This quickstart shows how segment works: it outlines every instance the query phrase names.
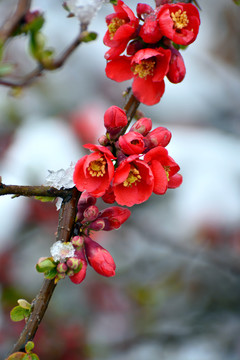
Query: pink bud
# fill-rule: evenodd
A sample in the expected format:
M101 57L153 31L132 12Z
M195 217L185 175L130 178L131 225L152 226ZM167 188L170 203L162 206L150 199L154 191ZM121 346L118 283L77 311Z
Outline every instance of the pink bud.
M186 69L185 66L184 61L179 51L174 48L171 48L171 59L169 63L169 70L167 74L167 77L169 81L173 83L177 83L181 82L184 78L186 73Z
M143 135L144 136L148 134L152 127L152 122L150 118L140 118L139 120L134 123L130 130L130 131L134 131L139 133Z
M72 238L71 242L73 246L77 248L81 248L83 246L84 242L84 238L81 236L76 236Z
M99 213L99 218L97 219L104 219L105 223L104 231L110 231L114 229L118 229L129 217L131 215L131 211L129 209L117 206L115 206L107 208Z
M150 149L157 146L163 146L163 147L167 146L171 139L171 135L172 136L170 131L164 127L157 127L157 128L148 133L148 134L145 139L148 143L148 149Z
M97 231L103 230L105 226L105 221L102 219L98 219L94 221L90 224L89 225L88 227L90 230Z
M119 145L121 149L124 153L128 155L141 154L145 149L144 137L140 133L132 131L120 137L119 138Z
M97 200L94 196L90 195L87 191L84 191L81 195L81 196L78 202L78 209L77 218L79 221L83 220L83 213L86 208L92 205L96 205L95 204Z
M57 271L60 273L65 273L68 269L68 265L67 267L66 263L59 263L57 266Z
M106 146L109 142L109 140L106 135L102 135L98 140L99 144L103 146Z
M81 260L82 264L82 267L80 271L69 276L70 280L74 283L77 284L81 283L84 279L86 275L87 263L87 261L85 255L84 248L80 249L82 250L76 250L75 253L75 257Z
M126 126L128 122L127 117L125 111L120 108L116 106L110 106L112 107L108 108L104 115L104 125L106 128L111 138L116 138L122 129Z
M112 257L109 252L100 245L88 237L88 238L85 239L85 247L86 255L88 259L89 263L94 269L97 272L101 275L108 277L114 276L115 272L116 266Z
M67 266L72 270L76 270L80 267L81 263L81 260L75 257L72 257L68 259L67 262Z
M90 222L88 221L93 221L97 218L99 211L97 206L96 205L92 205L88 207L84 210L83 215L85 221Z

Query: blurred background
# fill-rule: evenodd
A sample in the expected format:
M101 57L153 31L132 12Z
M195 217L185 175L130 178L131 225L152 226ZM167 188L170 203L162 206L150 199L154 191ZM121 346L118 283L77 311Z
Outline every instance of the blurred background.
M180 188L168 191L164 196L152 196L146 203L131 208L132 216L118 231L99 234L96 238L114 257L118 271L114 278L103 278L89 267L85 281L77 287L67 279L59 283L44 319L35 338L36 352L41 359L58 360L146 360L238 360L240 356L240 229L240 110L239 105L240 83L240 41L239 8L230 0L198 0L201 7L201 26L197 40L182 53L187 71L184 81L176 85L166 82L166 91L160 103L151 107L139 106L147 117L151 117L155 126L166 126L172 133L172 139L167 148L170 154L180 166L184 181ZM4 184L33 185L44 184L49 170L65 169L84 154L82 144L96 141L104 132L102 118L107 108L112 105L124 106L122 93L131 82L116 83L106 78L104 54L107 50L101 41L106 30L105 16L112 12L112 5L106 4L92 22L89 29L99 34L97 41L80 46L61 69L46 73L15 98L9 88L0 87L0 174ZM12 323L8 315L20 297L32 302L42 283L42 275L35 271L35 264L40 256L49 256L57 226L58 214L53 203L42 203L32 199L1 196L0 201L0 339L0 358L4 358L20 334L25 322ZM31 9L43 11L46 21L43 29L50 47L54 47L59 54L78 34L78 22L76 18L68 18L61 1L34 0ZM9 61L15 63L17 74L26 73L35 66L27 54L27 40L22 36L9 43L6 56ZM0 25L13 10L16 2L1 0L0 5ZM127 4L135 11L138 1L128 0Z

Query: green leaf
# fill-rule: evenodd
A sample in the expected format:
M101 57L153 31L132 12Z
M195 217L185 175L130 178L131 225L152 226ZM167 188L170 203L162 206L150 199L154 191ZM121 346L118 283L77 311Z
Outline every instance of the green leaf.
M28 341L26 345L25 346L25 350L27 353L31 352L31 351L34 347L34 343L32 341Z
M35 196L35 199L40 201L43 202L51 202L55 200L55 197L40 196Z
M23 358L23 360L31 360L31 354L25 354Z
M39 263L36 264L36 270L41 273L44 272L49 271L57 267L56 266L56 265L51 258L47 258L45 259Z
M10 317L12 321L17 322L22 320L28 317L30 313L30 311L25 309L20 306L17 306L13 308L10 313Z
M45 278L50 280L54 279L57 274L57 271L55 267L54 269L52 269L48 271L45 272L44 275Z
M17 352L12 354L5 360L23 360L23 358L24 358L26 354L22 352Z
M2 63L4 64L0 64L0 77L6 76L10 74L11 74L12 70L13 72L14 66L15 65L8 63Z
M240 4L240 0L233 0L235 4L239 6Z
M82 41L85 42L89 42L94 41L97 37L97 33L93 32L90 32L90 33L86 31L86 34L83 34L83 36Z
M114 4L112 5L117 5L117 0L110 0L110 3Z
M18 299L18 301L17 301L20 307L22 307L22 308L27 310L31 310L31 304L27 301L24 299Z
M29 355L31 359L32 360L39 360L39 357L35 354L33 353Z

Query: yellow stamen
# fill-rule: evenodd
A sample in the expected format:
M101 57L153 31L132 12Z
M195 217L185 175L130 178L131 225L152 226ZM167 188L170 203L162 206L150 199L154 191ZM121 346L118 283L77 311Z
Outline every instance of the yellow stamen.
M97 160L90 162L89 167L87 169L92 177L103 177L106 172L105 167L106 169L106 160L102 157L98 160Z
M174 13L172 11L171 15L172 21L173 19L175 29L181 30L182 29L188 25L189 21L186 11L184 11L178 10L178 11Z
M151 60L145 59L147 60L143 60L138 64L134 65L131 69L134 75L138 75L141 78L145 78L148 76L153 76L154 72L155 63L157 63L153 60Z
M164 166L165 173L166 173L167 179L169 182L169 177L170 167L168 166Z
M137 182L140 182L141 178L141 176L139 172L136 168L132 167L131 168L129 174L127 178L123 183L123 186L126 187L132 187L133 183L135 185L137 185Z
M119 27L123 25L124 23L125 25L125 21L124 19L114 18L113 18L108 26L109 34L111 40L113 39L115 34Z

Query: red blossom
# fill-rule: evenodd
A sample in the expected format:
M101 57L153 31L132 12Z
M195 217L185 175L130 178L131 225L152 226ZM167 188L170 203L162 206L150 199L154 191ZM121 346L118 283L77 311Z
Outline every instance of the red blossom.
M105 223L105 227L102 230L109 231L120 228L121 225L128 219L131 214L131 213L129 209L116 206L112 206L112 207L107 208L99 213L99 219L104 219Z
M102 195L102 200L106 203L107 203L111 204L115 202L115 196L114 194L112 185L110 183L110 185L103 196Z
M123 152L124 153L128 155L140 154L144 152L146 145L145 147L144 137L143 135L137 132L131 131L119 137L119 145L121 149Z
M150 118L141 118L135 122L132 126L130 130L131 131L137 132L145 136L148 134L152 127L152 122Z
M87 144L84 147L93 151L93 153L85 156L78 161L75 167L73 176L73 180L78 190L82 191L86 190L89 194L95 197L99 197L103 195L108 187L113 177L114 173L114 166L111 160L115 158L110 151L106 148L102 146L98 145Z
M148 16L145 17L144 23L141 28L139 34L139 35L143 40L144 42L152 44L157 43L162 37L163 36L160 29L159 24L157 20L155 12L153 12L148 15Z
M167 77L169 81L173 83L177 83L181 82L184 78L186 73L186 69L185 66L184 61L179 51L174 48L171 48L171 54L172 52L171 59L169 65L169 70L167 74Z
M147 163L151 169L154 177L154 183L153 192L159 195L164 194L167 190L168 187L175 188L179 186L182 182L182 176L176 173L180 170L179 165L168 155L168 151L164 148L161 145L150 150L144 157L144 159Z
M184 45L188 45L192 43L196 38L198 34L200 23L200 19L198 9L193 4L189 3L177 3L175 4L166 4L161 6L157 16L161 32L165 36L177 44Z
M165 90L164 77L167 73L169 69L169 63L171 56L171 51L168 49L159 48L155 49L148 48L140 50L130 57L125 56L121 56L107 63L106 70L106 75L111 79L120 82L134 78L132 88L134 96L141 102L147 105L153 105L159 102Z
M146 141L148 149L158 146L166 147L170 141L172 136L170 131L167 128L163 127L157 127L157 128L149 132L146 136Z
M116 169L114 178L113 183L113 188L117 203L121 205L132 206L135 204L139 204L147 200L151 196L153 188L153 176L152 172L150 168L145 161L139 160L137 155L130 155L129 157L122 161L118 168Z
M101 275L108 277L114 276L116 267L115 263L112 257L109 252L96 242L91 239L92 238L86 237L85 240L85 249L86 255L90 265L94 268L94 270L100 274Z
M122 1L118 0L117 4L114 8L115 12L111 14L106 17L106 22L108 26L108 29L104 36L103 41L105 45L111 48L105 55L105 59L109 60L114 58L121 54L125 49L127 44L131 38L133 38L139 25L139 21L130 8Z

